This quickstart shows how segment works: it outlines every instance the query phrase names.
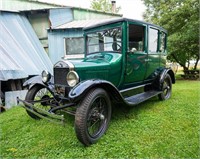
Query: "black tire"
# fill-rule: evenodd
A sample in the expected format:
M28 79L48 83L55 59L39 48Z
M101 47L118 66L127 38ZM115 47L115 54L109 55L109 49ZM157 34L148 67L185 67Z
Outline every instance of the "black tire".
M106 91L100 88L98 88L90 91L80 103L80 104L76 111L75 120L75 130L77 137L81 143L82 143L87 146L88 146L95 143L103 136L107 129L110 121L111 115L111 104L110 99Z
M32 87L27 93L25 99L26 101L31 103L35 106L46 110L48 111L50 108L47 103L37 103L33 104L33 101L36 100L40 100L46 98L52 97L53 96L48 89L41 85L36 85ZM27 114L32 118L37 120L41 118L37 116L29 111L27 111ZM26 107L30 108L29 106L25 105ZM44 114L39 113L42 115ZM34 111L38 112L35 110L34 110ZM43 91L45 92L42 92Z
M166 74L164 78L164 80L161 84L160 82L160 90L163 92L157 96L160 98L158 99L162 100L166 100L170 98L171 96L172 86L172 82L171 78L169 74Z

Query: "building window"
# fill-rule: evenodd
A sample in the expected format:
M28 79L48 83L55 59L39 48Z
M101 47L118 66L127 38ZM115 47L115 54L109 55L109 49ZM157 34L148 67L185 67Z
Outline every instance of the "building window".
M84 54L84 38L82 37L75 37L71 38L66 38L64 39L65 43L65 54L67 55L80 54Z
M149 30L149 50L150 54L152 52L157 52L158 50L158 30L151 28Z

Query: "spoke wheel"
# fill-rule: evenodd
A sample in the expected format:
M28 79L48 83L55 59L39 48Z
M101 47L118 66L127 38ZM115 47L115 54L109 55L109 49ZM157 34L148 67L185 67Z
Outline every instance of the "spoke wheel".
M53 96L50 91L46 88L40 85L36 85L32 87L27 93L25 100L30 103L34 105L35 107L40 108L47 111L51 109L50 102L51 102L51 98L53 98ZM36 119L40 119L39 117L29 111L27 111L28 115L33 118ZM40 113L39 111L38 114L39 112L42 116L43 114ZM31 107L27 106L25 107L29 107L29 108ZM38 111L34 110L35 111L37 112Z
M111 103L109 97L106 92L102 89L98 88L98 89L91 90L81 102L78 108L77 109L75 119L75 128L77 137L81 143L82 142L84 145L88 146L95 143L102 137L106 130L107 130L111 115Z
M165 77L164 81L163 82L162 84L161 82L161 87L162 93L158 95L159 99L161 100L165 100L170 98L171 96L172 87L172 83L171 78L169 74L166 74Z

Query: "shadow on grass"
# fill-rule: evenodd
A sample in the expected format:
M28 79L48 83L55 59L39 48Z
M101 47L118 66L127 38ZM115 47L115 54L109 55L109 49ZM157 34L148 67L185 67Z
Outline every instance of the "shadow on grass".
M112 115L111 122L118 121L125 119L133 118L133 115L136 120L139 113L140 114L141 111L151 109L156 105L154 104L159 102L159 99L156 97L154 97L152 98L137 105L131 107L126 105L117 104L113 104L112 107ZM68 126L74 127L75 115L73 115L65 113L64 115L65 117L65 125Z
M139 114L143 111L146 110L151 109L156 105L154 104L159 103L159 99L156 97L154 97L137 105L131 107L126 105L118 104L113 104L112 109L112 117L111 122L114 121L112 122L125 119L133 118L133 116L136 120L137 119Z

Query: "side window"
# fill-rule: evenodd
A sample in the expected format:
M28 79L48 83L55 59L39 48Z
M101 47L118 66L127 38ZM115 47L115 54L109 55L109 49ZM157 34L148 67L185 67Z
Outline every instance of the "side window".
M158 30L151 28L149 30L149 50L150 54L152 52L158 52L158 34L159 36L158 32L159 34Z
M159 51L163 53L165 53L166 47L166 34L163 32L161 32L160 35L160 46Z
M137 25L131 24L129 26L129 37L128 48L128 52L144 51L145 33L144 35L145 31L145 28L146 27Z

